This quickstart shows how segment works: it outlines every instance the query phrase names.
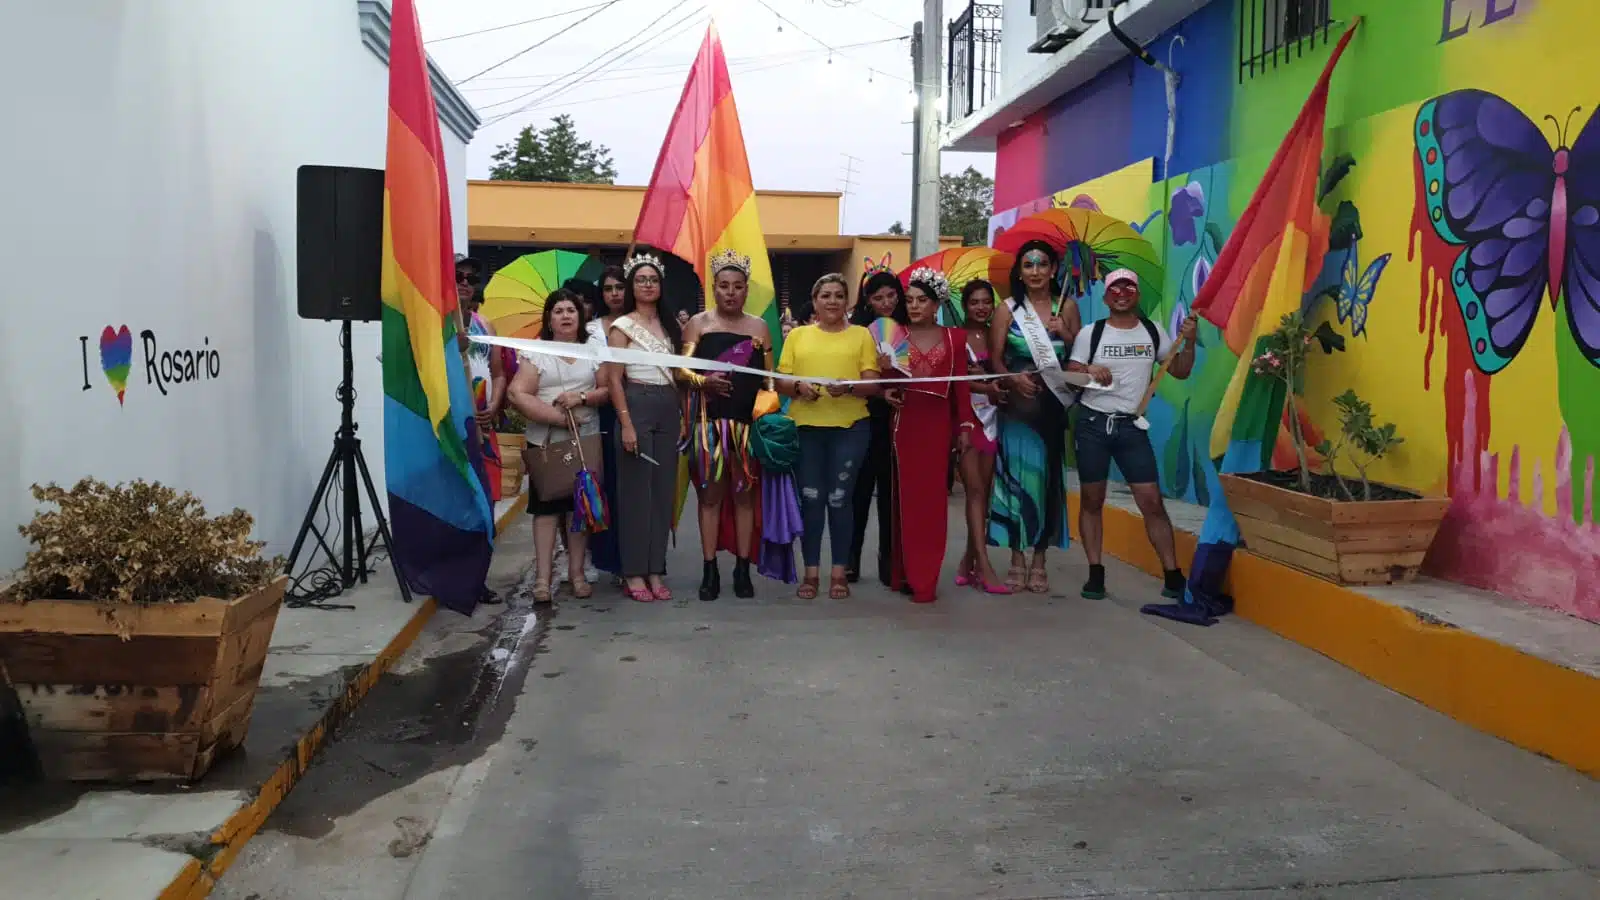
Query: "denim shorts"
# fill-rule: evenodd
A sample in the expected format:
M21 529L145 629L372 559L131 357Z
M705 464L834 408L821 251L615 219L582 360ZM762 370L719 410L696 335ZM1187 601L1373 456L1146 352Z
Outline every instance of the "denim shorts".
M1126 484L1159 483L1159 470L1148 432L1137 427L1133 416L1120 415L1112 416L1082 407L1074 429L1077 464L1080 483L1091 484L1109 481L1111 463L1115 462Z

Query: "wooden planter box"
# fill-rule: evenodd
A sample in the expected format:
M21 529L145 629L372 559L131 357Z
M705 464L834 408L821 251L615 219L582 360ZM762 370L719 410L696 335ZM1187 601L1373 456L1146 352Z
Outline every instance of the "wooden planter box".
M501 496L505 498L515 497L522 492L522 483L526 473L522 453L526 445L525 435L497 433L496 438L500 452L502 469Z
M190 603L139 605L104 604L82 601L41 600L23 604L0 604L0 675L10 684L20 702L29 737L47 780L117 782L200 778L223 753L242 744L288 578L281 577L258 591L231 601L206 598Z
M1448 498L1359 502L1341 502L1318 498L1235 475L1222 474L1219 479L1249 552L1342 585L1369 585L1399 583L1414 579L1449 507Z

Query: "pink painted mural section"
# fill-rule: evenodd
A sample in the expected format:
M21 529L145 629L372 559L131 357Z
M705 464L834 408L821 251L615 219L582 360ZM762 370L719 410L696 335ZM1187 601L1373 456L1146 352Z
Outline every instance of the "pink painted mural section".
M1551 517L1538 509L1544 493L1545 465L1535 458L1531 478L1533 495L1525 502L1520 495L1522 460L1519 447L1513 449L1507 468L1505 497L1500 497L1500 456L1480 447L1476 428L1462 427L1462 442L1453 461L1452 505L1425 563L1427 573L1507 595L1600 624L1600 531L1594 520L1596 460L1591 456L1586 461L1584 481L1576 494L1572 480L1572 446L1566 427L1562 427L1552 467L1558 513ZM1465 423L1475 421L1479 400L1473 372L1462 373Z

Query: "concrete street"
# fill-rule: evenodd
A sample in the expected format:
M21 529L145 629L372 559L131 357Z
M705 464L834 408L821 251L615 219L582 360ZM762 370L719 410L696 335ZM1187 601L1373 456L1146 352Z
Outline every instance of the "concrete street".
M567 898L784 898L1111 898L1488 900L1600 898L1600 784L1454 722L1241 620L1201 630L1139 616L1157 582L1112 563L1112 601L1081 601L1082 553L1074 547L1052 566L1053 596L990 597L948 586L938 605L921 608L864 580L850 601L795 600L792 588L760 581L757 600L695 601L699 543L690 526L670 562L675 603L629 603L608 588L535 619L512 583L512 609L465 620L443 612L393 675L387 676L223 880L215 895L229 900ZM530 552L526 521L502 539L501 554Z

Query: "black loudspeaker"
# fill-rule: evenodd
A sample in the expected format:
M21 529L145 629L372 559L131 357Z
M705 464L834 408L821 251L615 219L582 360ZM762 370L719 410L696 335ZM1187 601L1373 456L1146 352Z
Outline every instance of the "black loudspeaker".
M385 172L381 169L306 165L298 168L297 201L298 315L305 319L375 321L381 318L380 289Z

